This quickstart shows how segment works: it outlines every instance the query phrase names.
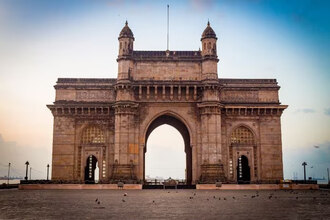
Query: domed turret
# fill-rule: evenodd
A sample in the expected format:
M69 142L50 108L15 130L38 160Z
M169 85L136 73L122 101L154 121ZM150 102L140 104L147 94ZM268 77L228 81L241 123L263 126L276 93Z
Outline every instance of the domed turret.
M217 53L216 44L217 39L216 35L214 31L210 25L210 22L208 22L206 27L202 34L202 39L201 37L202 45L202 56L215 57L215 58L217 57Z
M217 44L217 39L216 35L214 31L211 27L209 22L208 22L206 27L202 34L201 40L202 44L202 56L203 60L202 65L202 79L206 81L214 81L214 82L218 80L217 69L218 58L217 57L217 47L216 42Z
M133 52L133 47L134 37L133 33L129 27L128 24L127 20L125 23L125 25L121 31L118 38L119 42L119 56L128 56L132 54Z
M132 38L134 41L134 36L132 31L131 30L128 25L128 23L126 20L125 25L121 31L119 35L119 38L117 39L126 38Z
M207 26L203 32L201 40L205 39L206 38L213 38L217 39L216 35L213 29L211 28L210 23L208 20Z

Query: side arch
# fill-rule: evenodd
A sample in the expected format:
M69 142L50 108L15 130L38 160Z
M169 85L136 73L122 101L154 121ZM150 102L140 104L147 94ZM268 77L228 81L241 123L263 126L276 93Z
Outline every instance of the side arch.
M250 181L254 182L258 181L260 173L259 171L260 155L259 157L260 152L260 148L258 146L258 136L252 127L244 123L240 123L230 129L227 134L228 134L227 141L228 139L228 149L229 163L228 165L229 179L236 182L250 182ZM246 157L248 165L245 168L244 175L240 176L238 171L239 165L239 159ZM247 177L243 176L247 175Z
M97 178L100 180L105 180L109 175L109 170L110 170L108 165L111 161L109 154L110 142L109 136L110 137L109 131L106 123L101 123L97 120L93 121L85 121L77 125L75 137L75 147L76 151L75 156L75 171L76 178L83 181L86 180L86 171L87 159L92 155L96 160L98 164L97 168L99 172Z

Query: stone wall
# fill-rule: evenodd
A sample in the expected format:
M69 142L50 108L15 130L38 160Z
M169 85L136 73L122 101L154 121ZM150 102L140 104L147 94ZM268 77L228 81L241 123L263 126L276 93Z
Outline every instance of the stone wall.
M281 129L280 117L262 117L260 120L260 149L261 171L261 179L266 180L283 179L283 173L282 152Z
M74 157L75 135L75 123L74 119L67 117L62 117L56 116L58 117L54 117L53 143L52 166L52 179L56 180L61 179L66 180L70 180L74 179L74 163L75 165Z
M201 80L201 62L170 62L168 61L164 62L160 61L154 62L135 62L134 67L132 71L132 76L134 80Z

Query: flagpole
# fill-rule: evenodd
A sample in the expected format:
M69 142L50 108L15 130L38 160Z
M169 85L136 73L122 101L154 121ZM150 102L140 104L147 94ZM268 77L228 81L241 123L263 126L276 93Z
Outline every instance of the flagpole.
M167 50L169 50L169 5L167 5Z

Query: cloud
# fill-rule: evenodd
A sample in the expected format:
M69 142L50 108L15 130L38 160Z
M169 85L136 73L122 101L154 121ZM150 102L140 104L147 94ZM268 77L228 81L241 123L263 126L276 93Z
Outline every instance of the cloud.
M326 108L325 110L324 108L324 114L328 116L330 116L330 108Z
M297 113L301 113L299 112L304 113L315 113L315 110L310 108L305 108L301 109L298 109L294 112Z
M211 8L216 4L216 0L190 0L190 3L193 8L199 11L205 11Z

